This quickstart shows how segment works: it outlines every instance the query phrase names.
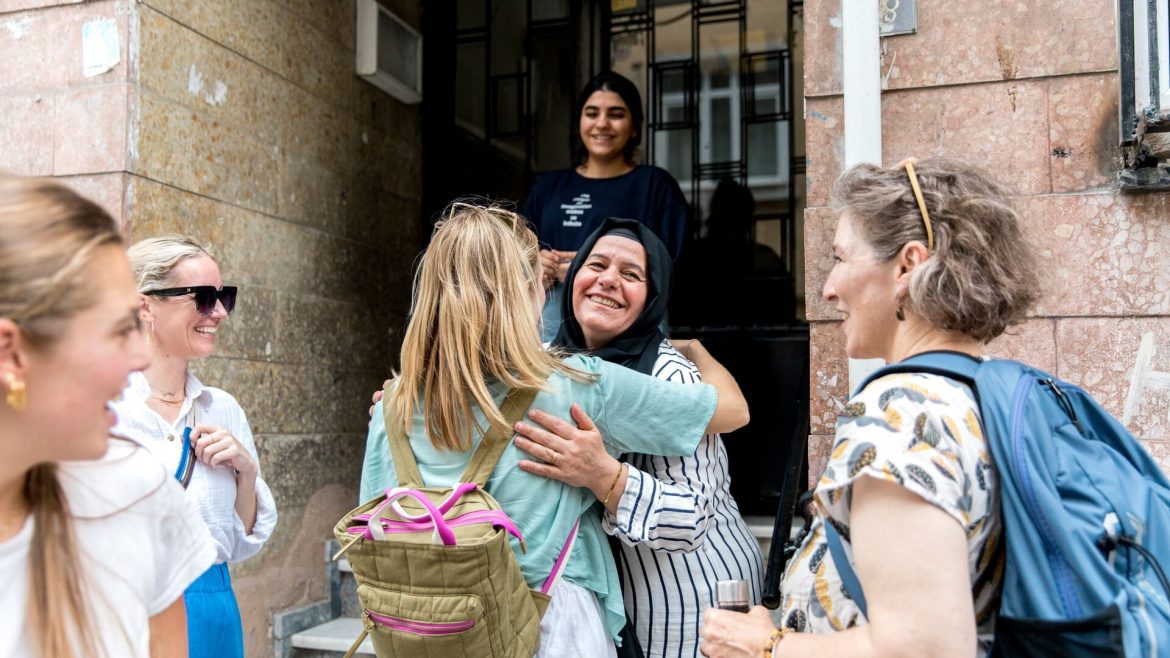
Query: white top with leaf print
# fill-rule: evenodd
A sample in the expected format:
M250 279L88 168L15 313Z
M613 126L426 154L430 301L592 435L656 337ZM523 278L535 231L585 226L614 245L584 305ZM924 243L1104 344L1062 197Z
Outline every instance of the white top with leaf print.
M1004 568L999 548L1002 531L997 475L982 434L978 409L970 387L937 374L892 374L873 381L850 401L837 423L835 443L829 463L814 492L818 513L803 544L789 564L783 584L783 624L801 632L834 632L867 623L864 616L845 591L828 551L823 524L831 521L840 532L850 557L849 532L852 483L863 475L894 482L947 513L964 527L967 535L969 571L977 620L980 656L985 656L992 640L995 601ZM914 554L915 541L890 527L889 538L906 543L906 569L931 556Z

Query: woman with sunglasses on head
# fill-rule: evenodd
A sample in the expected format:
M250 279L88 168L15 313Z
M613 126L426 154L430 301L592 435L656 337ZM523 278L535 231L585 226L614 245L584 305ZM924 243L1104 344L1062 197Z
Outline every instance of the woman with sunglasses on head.
M816 516L784 576L779 630L761 606L746 614L708 609L703 618L701 651L710 658L831 656L974 657L988 655L1004 568L1002 515L997 470L991 459L974 393L967 384L939 374L914 372L878 376L850 399L838 420L833 452L814 492ZM839 215L832 247L833 266L821 294L842 313L845 350L850 358L881 358L891 364L927 352L948 352L974 360L987 359L986 344L1023 319L1039 293L1034 258L1005 190L977 169L958 162L932 159L885 168L863 163L841 174L832 196Z
M157 460L135 443L114 436L110 400L119 396L131 372L147 366L149 359L137 315L139 302L118 225L105 211L59 184L42 180L0 176L0 584L0 656L19 658L175 658L186 655L183 590L212 564L215 552L197 511Z
M200 510L217 550L216 563L186 591L190 655L194 658L243 657L242 625L226 564L254 556L273 532L277 517L274 500L261 475L251 430L244 413L234 397L221 389L206 386L188 370L191 361L213 355L217 330L234 308L237 288L223 285L218 265L205 248L186 236L166 236L141 240L128 250L141 302L140 314L151 353L151 366L132 376L122 400L116 405L119 420L118 431L137 440L150 449L177 478Z
M638 148L642 141L643 111L641 95L632 81L615 72L604 72L591 79L581 91L576 101L577 135L573 167L546 173L537 180L520 208L520 213L532 222L542 243L541 259L548 291L543 311L542 338L547 341L555 337L560 327L562 301L567 291L563 283L570 262L586 237L596 229L605 217L623 217L638 220L653 230L667 248L671 258L677 258L682 249L687 223L688 208L678 184L665 169L638 163Z

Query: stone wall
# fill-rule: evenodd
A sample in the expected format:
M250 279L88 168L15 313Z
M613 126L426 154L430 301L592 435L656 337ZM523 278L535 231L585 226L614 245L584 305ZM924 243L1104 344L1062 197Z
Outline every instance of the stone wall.
M79 3L26 0L0 0L0 171L60 177L101 202L125 223L132 241L166 232L186 232L213 246L226 282L241 286L239 306L222 331L217 356L193 366L201 379L235 394L250 417L265 477L274 491L280 512L279 528L260 555L232 568L245 625L246 654L271 655L271 613L327 597L322 548L336 519L355 504L370 394L389 372L409 302L410 267L419 245L420 147L418 106L406 106L354 76L354 3L350 0L109 0ZM92 53L116 34L117 61L108 71L86 77L83 34ZM418 0L383 2L417 29L421 12Z
M945 155L979 164L1015 190L1017 206L1041 253L1046 295L1028 323L990 345L993 355L1020 358L1086 388L1135 433L1170 473L1170 391L1158 390L1149 372L1170 372L1170 201L1165 193L1119 194L1115 182L1119 161L1117 47L1114 0L1060 0L967 2L963 0L918 0L918 33L882 39L882 159L889 165L909 156ZM843 162L841 2L827 0L805 3L807 36L805 74L808 157L808 208L806 212L807 306L811 328L812 435L810 439L810 477L815 483L827 459L837 414L834 402L848 397L848 369L836 311L819 296L832 262L829 248L836 219L827 206L829 190Z

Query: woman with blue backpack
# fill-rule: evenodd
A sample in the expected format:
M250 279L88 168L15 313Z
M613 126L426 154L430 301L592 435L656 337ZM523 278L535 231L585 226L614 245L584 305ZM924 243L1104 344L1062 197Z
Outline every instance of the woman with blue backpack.
M997 600L1003 576L1003 523L998 472L982 430L980 406L968 381L921 371L880 375L854 394L841 410L830 460L814 491L816 517L784 576L779 629L762 607L745 614L710 609L704 616L701 651L712 658L775 656L986 656L991 645ZM917 164L911 159L891 168L863 164L844 172L833 193L840 214L832 247L834 265L822 294L842 314L846 351L850 358L881 358L892 365L917 356L943 353L973 364L987 359L986 343L1021 321L1039 295L1035 263L1019 221L1002 188L977 170L960 163L933 158Z

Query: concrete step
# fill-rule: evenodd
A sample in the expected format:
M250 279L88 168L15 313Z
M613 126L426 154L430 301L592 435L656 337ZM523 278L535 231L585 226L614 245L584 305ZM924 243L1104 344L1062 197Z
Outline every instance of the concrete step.
M304 656L303 650L344 654L361 633L363 629L362 619L354 617L340 617L294 634L291 639L291 646L298 651L297 656ZM366 637L354 655L375 655L371 639Z

